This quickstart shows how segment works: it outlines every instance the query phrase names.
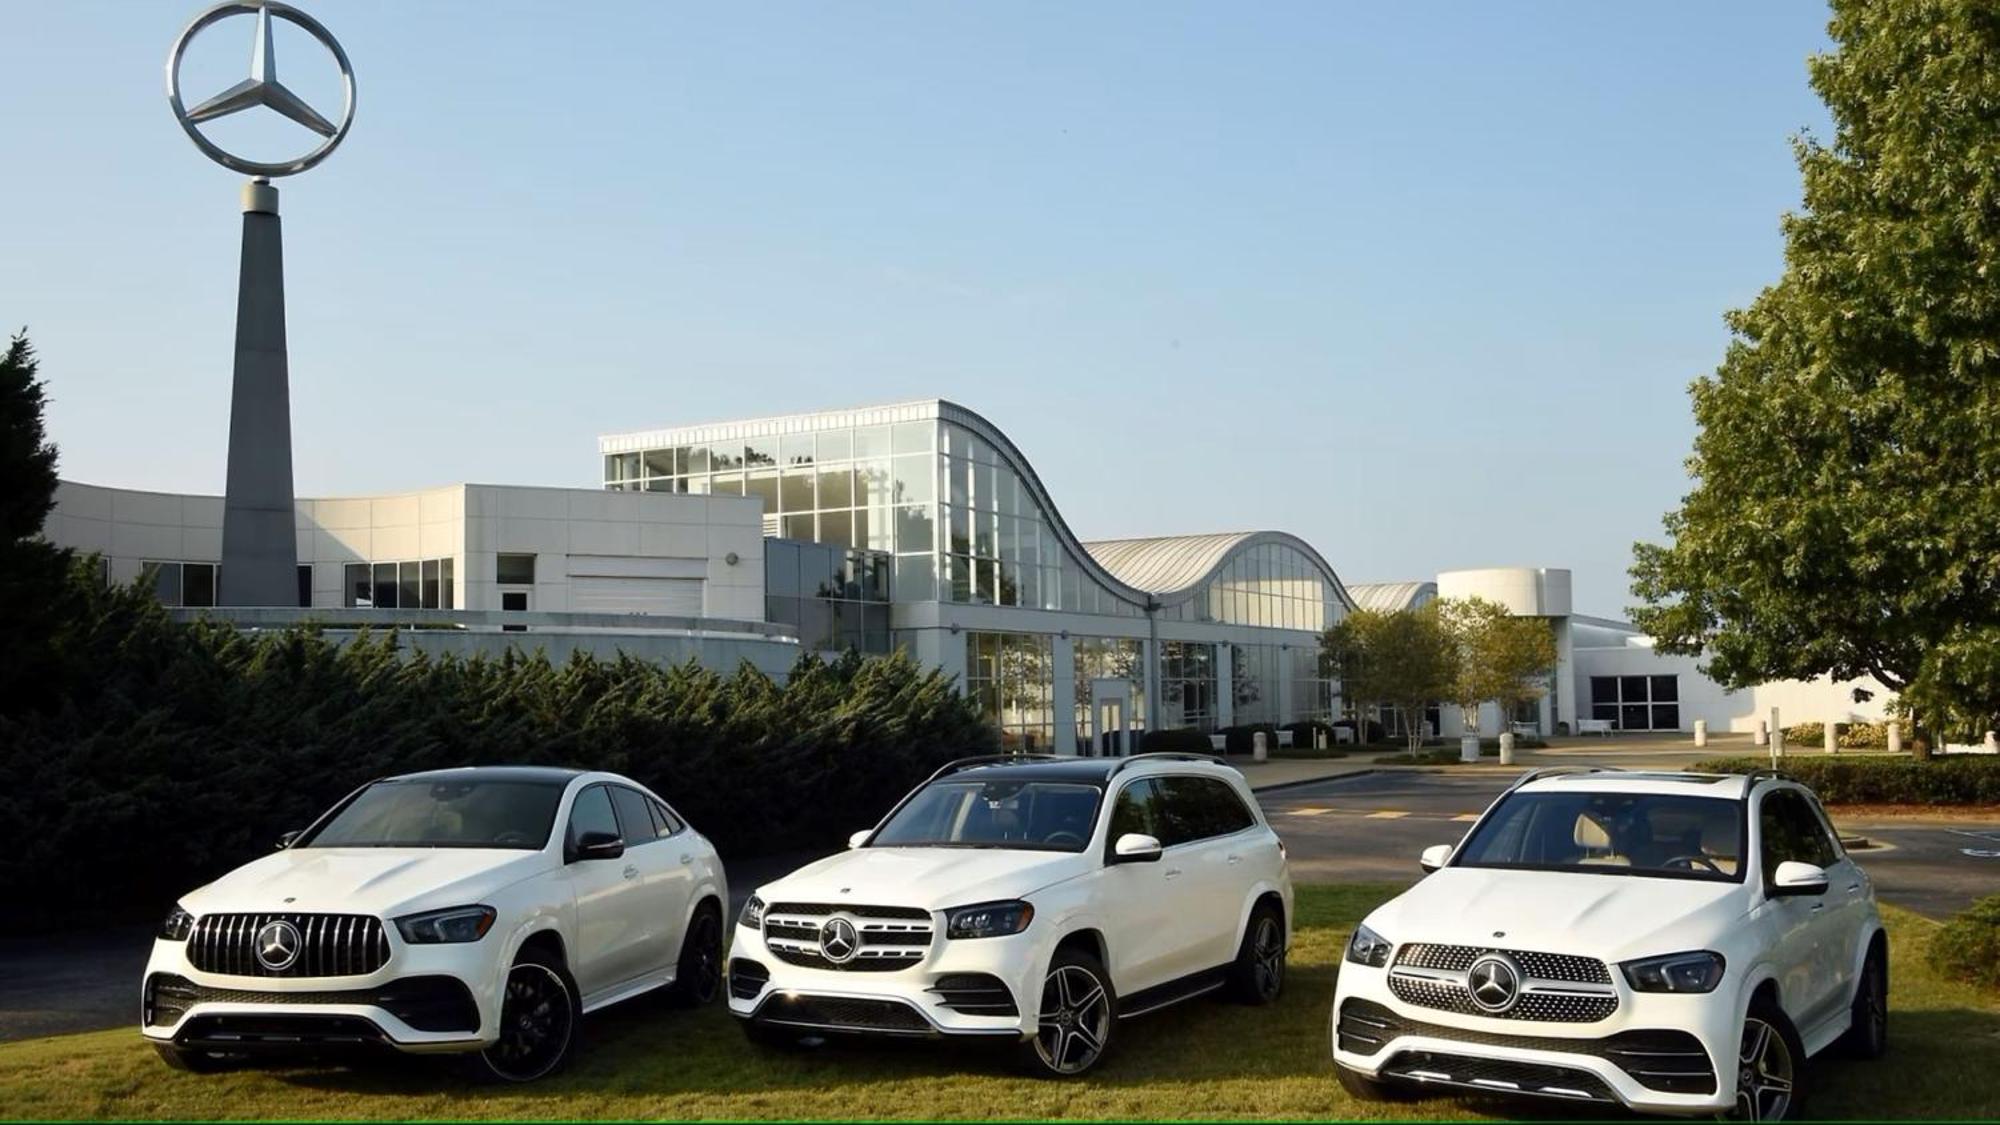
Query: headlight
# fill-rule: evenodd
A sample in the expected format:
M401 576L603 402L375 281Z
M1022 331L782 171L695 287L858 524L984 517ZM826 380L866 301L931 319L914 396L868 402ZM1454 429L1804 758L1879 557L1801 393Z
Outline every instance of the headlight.
M957 908L947 911L946 936L951 939L967 939L1009 935L1020 933L1028 927L1034 915L1034 908L1024 901L1004 901Z
M1356 928L1348 944L1345 956L1346 961L1372 967L1381 967L1385 965L1393 947L1391 943L1364 925Z
M411 944L464 943L478 941L490 928L497 914L490 906L478 905L452 908L402 917L395 920L404 940Z
M766 907L764 901L754 893L745 903L740 914L738 925L752 929L760 929Z
M1625 962L1620 966L1630 986L1637 992L1707 993L1713 991L1723 979L1726 962L1721 954L1710 951L1693 951Z
M194 916L177 904L161 925L157 935L160 940L177 942L188 940L195 921Z

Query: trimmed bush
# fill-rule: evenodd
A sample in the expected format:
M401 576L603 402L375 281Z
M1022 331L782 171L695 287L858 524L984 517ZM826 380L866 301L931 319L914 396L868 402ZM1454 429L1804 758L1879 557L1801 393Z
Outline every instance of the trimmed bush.
M1267 749L1277 750L1277 728L1274 724L1260 723L1256 724L1238 725L1222 728L1216 732L1226 736L1226 754L1251 754L1254 749L1254 734L1261 731L1266 734Z
M1321 734L1330 748L1334 743L1334 737L1331 733L1332 726L1321 719L1299 721L1284 725L1280 729L1292 732L1293 749L1304 750L1312 749Z
M1780 770L1813 789L1825 804L1884 804L1971 805L2000 804L2000 755L1960 755L1924 760L1900 756L1843 758L1792 753L1780 760ZM1743 773L1771 767L1768 758L1707 759L1688 768L1697 772Z
M1838 724L1837 746L1843 749L1885 749L1887 745L1887 722L1855 722ZM1824 724L1819 722L1807 722L1784 727L1787 746L1802 746L1822 747L1824 738ZM1909 729L1906 724L1905 729L1906 735Z
M1987 988L2000 988L2000 895L1994 895L1979 900L1934 933L1927 948L1929 963L1943 975Z
M1386 729L1379 721L1368 719L1365 723L1364 737L1358 740L1366 744L1380 743L1387 740ZM1341 719L1330 724L1331 727L1341 728L1353 733L1356 729L1356 722L1352 719Z
M0 702L0 879L13 900L0 929L14 930L164 914L176 896L270 850L281 832L301 827L356 786L385 775L469 764L544 764L615 770L657 790L730 857L836 846L947 759L997 751L997 733L946 677L904 658L802 657L782 683L746 664L734 672L580 655L561 665L515 653L499 659L436 658L400 650L392 633L337 643L308 630L248 634L222 625L170 623L148 596L97 591L87 618L74 622L60 649L81 671L58 697Z
M1194 752L1208 754L1215 753L1208 733L1192 728L1180 728L1146 732L1142 740L1141 747L1144 752Z

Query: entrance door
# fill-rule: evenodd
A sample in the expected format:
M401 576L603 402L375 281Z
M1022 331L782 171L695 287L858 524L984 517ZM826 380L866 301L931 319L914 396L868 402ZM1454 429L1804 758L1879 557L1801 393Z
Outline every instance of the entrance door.
M528 608L528 594L524 591L506 591L501 593L501 607L503 611L525 612ZM525 631L526 627L521 625L502 625L503 631L514 632Z
M1102 678L1091 680L1090 737L1091 754L1122 757L1130 752L1128 722L1131 706L1131 682L1123 679Z

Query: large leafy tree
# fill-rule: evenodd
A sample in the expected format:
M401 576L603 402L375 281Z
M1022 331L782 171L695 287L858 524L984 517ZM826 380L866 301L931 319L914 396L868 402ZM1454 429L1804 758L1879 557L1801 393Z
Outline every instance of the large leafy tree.
M1710 654L1709 674L1734 687L1775 678L1874 677L1945 728L1982 730L2000 716L2000 393L2000 6L1989 0L1834 0L1830 33L1838 49L1810 60L1810 82L1830 109L1835 129L1830 145L1804 136L1795 145L1804 185L1803 210L1785 217L1786 270L1750 307L1728 315L1734 338L1718 370L1691 388L1699 434L1688 465L1695 487L1664 521L1671 543L1635 546L1635 620L1668 651Z
M57 681L55 653L58 627L68 614L70 554L39 538L44 522L54 503L57 449L46 439L43 421L45 398L34 350L23 332L14 336L0 359L0 709L47 702L47 689Z
M1392 704L1405 718L1407 748L1413 756L1423 740L1422 715L1429 704L1448 696L1455 667L1455 651L1435 602L1418 608L1395 611L1355 610L1321 636L1321 665L1325 675L1340 681L1343 695L1353 703L1357 719L1365 719L1367 705Z
M1515 616L1499 604L1478 598L1440 600L1436 603L1457 658L1449 696L1463 711L1466 733L1475 734L1479 731L1479 709L1483 703L1494 702L1499 709L1501 730L1505 731L1518 704L1540 698L1545 693L1558 656L1554 635L1546 619Z

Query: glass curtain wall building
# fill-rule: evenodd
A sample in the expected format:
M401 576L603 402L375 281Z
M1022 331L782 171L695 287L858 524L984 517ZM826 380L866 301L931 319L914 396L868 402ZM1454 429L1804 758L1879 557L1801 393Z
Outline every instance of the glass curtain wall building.
M806 605L816 584L866 596L845 601L875 603L886 584L890 642L953 674L1016 745L1059 749L1097 745L1110 730L1222 726L1327 716L1336 706L1333 686L1317 677L1317 636L1352 604L1331 568L1307 543L1279 531L1086 543L1072 532L1024 456L998 428L962 406L935 401L606 436L599 440L607 489L751 495L763 501L765 535L774 540L816 544L840 560L841 582L771 582L770 597L799 601L773 607L785 615L821 615ZM767 543L767 565L798 556ZM853 632L834 627L818 635L847 640ZM857 610L872 625L872 604Z

